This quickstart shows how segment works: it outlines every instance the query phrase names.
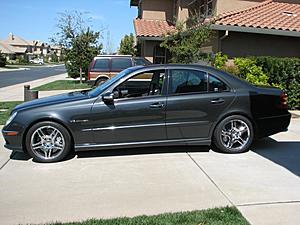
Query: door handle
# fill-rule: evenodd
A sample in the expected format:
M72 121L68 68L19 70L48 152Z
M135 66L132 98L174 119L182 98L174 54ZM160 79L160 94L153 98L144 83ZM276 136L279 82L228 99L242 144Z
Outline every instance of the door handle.
M163 108L164 106L164 104L157 102L158 103L154 103L150 105L150 108Z
M224 103L225 100L222 98L217 98L219 99L215 99L211 100L211 103L214 104L220 104Z

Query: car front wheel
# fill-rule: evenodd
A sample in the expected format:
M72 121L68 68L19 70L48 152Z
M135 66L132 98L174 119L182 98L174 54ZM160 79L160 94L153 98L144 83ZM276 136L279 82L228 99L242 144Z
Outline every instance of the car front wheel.
M28 132L26 138L26 147L28 152L33 159L38 162L56 162L61 160L66 157L69 152L71 148L71 138L69 133L66 128L59 124L54 122L48 121L40 122L31 127Z
M238 115L234 115L226 118L219 123L216 128L214 133L213 140L213 144L221 151L227 153L240 153L248 151L253 141L254 133L252 124L246 117Z

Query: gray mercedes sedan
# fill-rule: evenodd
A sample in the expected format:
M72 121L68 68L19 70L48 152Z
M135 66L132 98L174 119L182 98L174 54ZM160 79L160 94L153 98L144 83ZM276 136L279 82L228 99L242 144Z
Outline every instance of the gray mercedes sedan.
M95 89L75 92L44 98L21 104L14 108L7 122L2 131L5 141L5 147L12 150L28 153L37 162L54 162L62 160L71 150L80 151L151 146L182 145L213 145L221 151L228 153L240 153L249 150L254 138L264 137L287 130L291 116L287 109L287 97L280 89L274 88L256 87L234 76L210 67L195 65L174 65L170 64L133 67L125 70Z

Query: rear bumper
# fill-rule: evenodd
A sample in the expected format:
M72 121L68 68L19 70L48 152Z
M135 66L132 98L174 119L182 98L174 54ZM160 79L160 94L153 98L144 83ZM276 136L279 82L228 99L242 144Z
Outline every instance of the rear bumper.
M291 114L289 113L286 114L278 116L276 116L261 118L256 121L257 125L257 137L260 138L266 137L280 132L284 132L288 130L288 127L290 123L291 118Z

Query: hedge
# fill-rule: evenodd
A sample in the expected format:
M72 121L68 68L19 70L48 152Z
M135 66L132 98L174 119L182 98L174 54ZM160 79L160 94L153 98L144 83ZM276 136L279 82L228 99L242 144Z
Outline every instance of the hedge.
M257 65L261 67L263 71L267 74L269 78L268 83L271 84L279 84L281 88L285 90L288 95L289 105L290 109L295 109L300 108L300 58L287 58L265 57L256 57L252 59L254 59Z
M0 67L5 67L6 63L6 59L5 56L1 54L1 51L0 53Z
M224 70L230 73L238 76L256 85L266 85L275 86L280 88L285 91L288 95L288 101L290 109L300 109L300 58L290 58L262 57L234 58L234 65L228 65L226 64L228 57L219 53L214 57L213 64L216 68Z

